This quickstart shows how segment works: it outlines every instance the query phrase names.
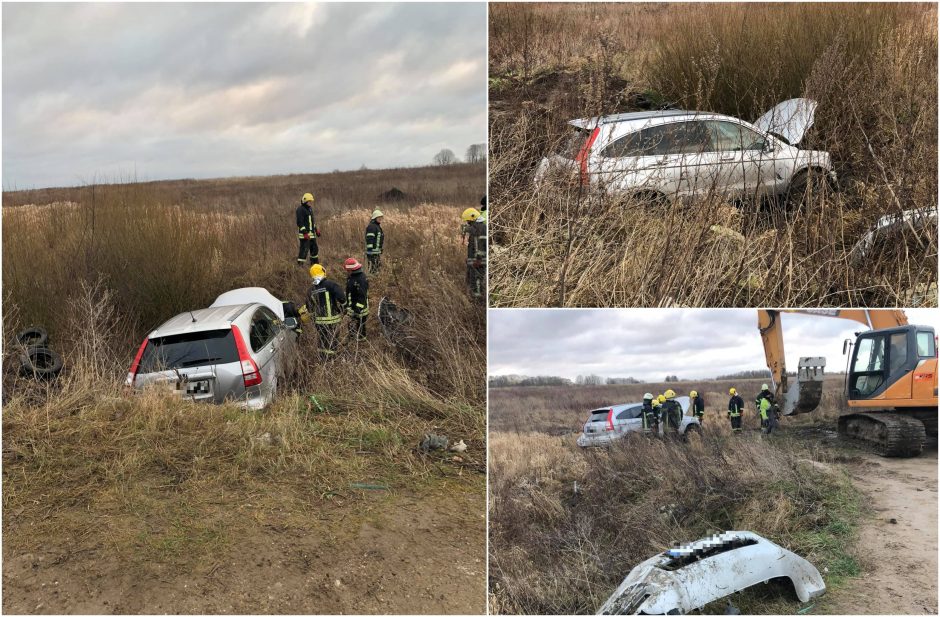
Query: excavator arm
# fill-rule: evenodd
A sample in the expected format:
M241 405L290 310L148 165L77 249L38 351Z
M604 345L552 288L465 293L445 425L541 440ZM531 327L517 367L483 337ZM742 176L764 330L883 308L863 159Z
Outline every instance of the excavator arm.
M783 331L780 316L783 312L853 320L862 324L868 329L889 328L908 324L907 318L903 311L898 310L836 309L797 309L775 310L759 309L758 314L758 325L764 348L766 361L771 374L777 400L782 402L781 408L784 415L790 415L810 412L816 409L821 398L825 359L821 357L808 357L800 359L795 384L789 384L785 361Z

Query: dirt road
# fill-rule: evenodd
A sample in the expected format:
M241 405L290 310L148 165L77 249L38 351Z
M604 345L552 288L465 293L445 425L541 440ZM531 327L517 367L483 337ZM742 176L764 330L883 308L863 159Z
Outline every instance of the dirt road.
M223 552L215 562L192 568L165 563L129 564L108 558L107 546L75 552L61 546L30 553L13 555L4 550L3 585L3 609L5 613L83 614L185 613L273 614L306 613L394 613L473 614L485 611L485 510L482 490L401 496L369 495L351 505L355 513L335 509L310 513L311 525L255 524L250 532Z
M864 570L863 575L830 594L819 608L826 612L836 614L936 614L938 607L937 581L938 571L938 481L938 465L937 450L935 446L921 457L910 459L887 459L863 453L858 461L845 466L857 487L866 495L874 516L863 521L858 544L858 556Z

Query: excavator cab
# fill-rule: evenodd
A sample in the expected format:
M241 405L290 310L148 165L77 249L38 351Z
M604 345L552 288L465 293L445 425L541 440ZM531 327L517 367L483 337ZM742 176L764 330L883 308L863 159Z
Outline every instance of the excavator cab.
M870 331L858 334L853 350L846 379L846 394L849 401L869 400L876 397L890 399L908 399L915 398L913 390L915 386L913 378L914 371L922 362L936 357L936 337L931 327L909 325L894 328Z

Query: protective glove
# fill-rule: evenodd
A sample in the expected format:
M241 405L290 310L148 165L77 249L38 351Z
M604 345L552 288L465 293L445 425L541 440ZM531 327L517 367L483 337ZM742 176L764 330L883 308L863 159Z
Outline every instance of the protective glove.
M311 234L309 233L304 233L303 236L304 239L308 240L311 238Z
M316 228L315 231L317 237L320 237L321 235L320 229Z

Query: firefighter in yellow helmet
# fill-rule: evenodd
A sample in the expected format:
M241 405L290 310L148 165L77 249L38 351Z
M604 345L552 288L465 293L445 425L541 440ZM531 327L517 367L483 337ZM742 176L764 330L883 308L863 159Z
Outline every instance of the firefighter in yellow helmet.
M312 207L315 197L310 193L305 193L302 198L301 203L296 210L296 222L298 229L299 249L297 263L303 265L308 254L311 265L319 263L319 258L317 238L321 235L315 223Z
M485 302L486 290L487 229L486 223L480 212L474 208L467 208L463 212L461 217L465 224L467 239L467 286L471 297L480 302Z
M678 435L683 415L683 411L681 406L675 399L676 394L673 390L669 389L662 394L664 400L662 403L662 421L664 434L669 434Z
M738 395L736 390L733 386L729 391L730 398L728 405L728 414L731 424L732 432L738 432L742 430L741 423L741 418L744 407L744 402L742 397Z
M651 403L652 410L651 427L651 432L655 434L659 433L661 406L661 401L662 395L652 398Z
M690 392L690 407L692 414L698 419L700 424L702 425L705 411L705 405L703 399L695 389Z
M335 355L338 347L338 331L346 302L346 297L342 288L336 283L327 278L324 268L319 264L314 264L309 271L312 283L308 291L306 305L308 310L313 316L318 336L319 353L323 359L329 359Z

